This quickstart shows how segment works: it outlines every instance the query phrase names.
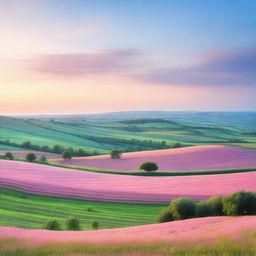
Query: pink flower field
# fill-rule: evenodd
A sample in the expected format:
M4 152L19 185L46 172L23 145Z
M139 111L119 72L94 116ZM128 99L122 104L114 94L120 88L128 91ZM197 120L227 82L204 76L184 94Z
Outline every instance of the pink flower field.
M245 190L256 191L256 172L225 174L184 176L162 177L151 177L141 176L121 175L89 172L37 164L32 163L0 160L0 186L17 189L27 192L38 194L71 198L78 198L90 200L127 202L140 203L166 203L175 198L183 196L190 197L196 200L204 199L216 194L221 195L229 194L239 190Z
M67 165L71 165L93 167L103 169L117 170L122 171L122 170L135 171L139 169L140 164L146 161L152 161L157 163L160 171L171 171L194 170L205 170L224 169L235 168L256 167L256 150L228 146L216 145L209 145L205 146L197 146L181 148L139 152L127 153L122 154L121 160L111 159L109 155L86 157L76 157L70 160L57 159L53 161L56 162Z
M70 242L83 243L81 242L98 243L102 244L105 243L141 242L176 241L187 241L210 240L214 238L226 236L231 239L239 237L244 231L252 231L256 229L256 216L245 216L241 217L213 217L189 219L180 221L169 222L160 224L153 224L126 228L110 229L106 229L94 231L59 231L37 230L30 230L12 227L0 226L0 240L12 238L29 240L29 244L40 244L49 242L53 243L58 242Z
M42 157L40 156L45 156L48 160L51 159L55 159L60 157L60 155L52 153L37 151L23 151L7 150L0 150L0 155L4 155L6 152L10 152L15 156L13 157L25 158L26 154L30 152L33 152L37 157L38 158Z

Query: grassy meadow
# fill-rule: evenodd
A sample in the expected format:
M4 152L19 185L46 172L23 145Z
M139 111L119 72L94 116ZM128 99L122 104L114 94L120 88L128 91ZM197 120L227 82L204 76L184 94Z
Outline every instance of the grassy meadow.
M92 221L97 221L99 224L99 228L114 228L148 224L155 223L158 213L163 207L163 205L147 205L118 203L111 203L91 201L79 200L73 199L55 198L43 196L33 195L9 189L1 188L0 191L0 225L8 226L12 226L31 229L37 229L42 228L42 225L50 219L57 219L63 227L67 218L74 216L80 220L81 228L85 230L92 229L91 226Z

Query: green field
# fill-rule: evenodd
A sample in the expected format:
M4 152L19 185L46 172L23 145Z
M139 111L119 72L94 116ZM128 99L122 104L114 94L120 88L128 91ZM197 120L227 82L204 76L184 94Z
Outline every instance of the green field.
M0 225L12 226L31 229L35 229L42 228L42 225L50 219L57 219L62 225L64 229L65 220L71 216L79 218L81 224L81 228L85 230L91 229L91 221L98 221L101 228L114 228L148 224L156 222L156 218L163 205L145 205L135 204L115 203L111 203L70 199L54 198L42 196L32 195L8 189L2 188L0 190Z
M8 140L20 144L25 141L30 141L35 145L41 146L46 145L51 147L57 144L65 147L82 148L87 151L91 152L96 150L100 153L105 153L114 148L118 148L124 151L152 150L171 147L171 143L178 142L184 145L219 144L231 144L244 147L252 148L256 148L256 112L227 113L223 112L126 112L96 115L45 116L21 117L17 118L0 116L0 145L1 149L12 149L2 142ZM161 144L164 140L166 144Z

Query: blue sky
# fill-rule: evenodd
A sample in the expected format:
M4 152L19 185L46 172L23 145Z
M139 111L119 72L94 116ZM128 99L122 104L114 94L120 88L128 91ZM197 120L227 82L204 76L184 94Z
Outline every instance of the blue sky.
M0 85L9 99L0 105L7 113L16 112L15 108L20 108L22 113L30 113L32 108L41 113L49 112L49 108L43 106L43 102L48 101L50 105L53 100L48 94L63 90L62 100L51 107L51 112L94 112L122 110L149 110L153 109L174 110L256 110L254 95L256 91L256 2L248 0L132 0L127 1L109 0L36 0L0 0ZM72 91L75 87L79 93L88 94L90 105L81 103L82 99ZM111 104L103 97L98 95L100 91L113 91ZM44 101L34 102L38 89L44 97ZM136 92L148 94L148 98L135 96ZM19 90L23 93L15 95L11 92ZM185 98L186 104L176 98ZM119 98L124 98L120 107ZM68 95L72 95L72 100L68 99ZM157 99L152 103L153 96ZM216 96L221 97L216 102ZM231 99L235 99L236 105Z

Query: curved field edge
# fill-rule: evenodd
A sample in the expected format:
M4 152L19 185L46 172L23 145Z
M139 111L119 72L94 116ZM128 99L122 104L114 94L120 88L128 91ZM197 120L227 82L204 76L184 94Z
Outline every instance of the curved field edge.
M256 171L256 167L244 168L231 169L213 170L199 170L193 171L161 171L152 172L138 171L120 171L104 169L101 169L89 167L76 166L70 165L65 165L52 162L49 162L48 165L65 168L72 169L80 170L84 171L100 173L116 174L121 175L145 176L179 176L200 175L221 174L239 173L248 172L252 172Z
M56 198L52 197L34 195L10 189L0 188L0 217L0 225L32 229L39 229L50 219L56 219L61 224L62 228L65 228L65 220L71 216L75 216L79 219L82 230L92 229L91 225L92 221L98 221L100 229L105 228L112 228L134 226L138 225L151 224L156 222L156 218L163 205L146 205L134 204L91 201L75 199Z
M37 230L30 230L8 227L0 227L0 249L3 255L9 256L12 255L19 256L28 255L32 256L57 255L161 255L223 255L227 256L240 255L255 255L256 249L256 216L245 216L241 217L213 217L194 219L190 219L179 221L126 228L109 229L94 231L59 231Z

